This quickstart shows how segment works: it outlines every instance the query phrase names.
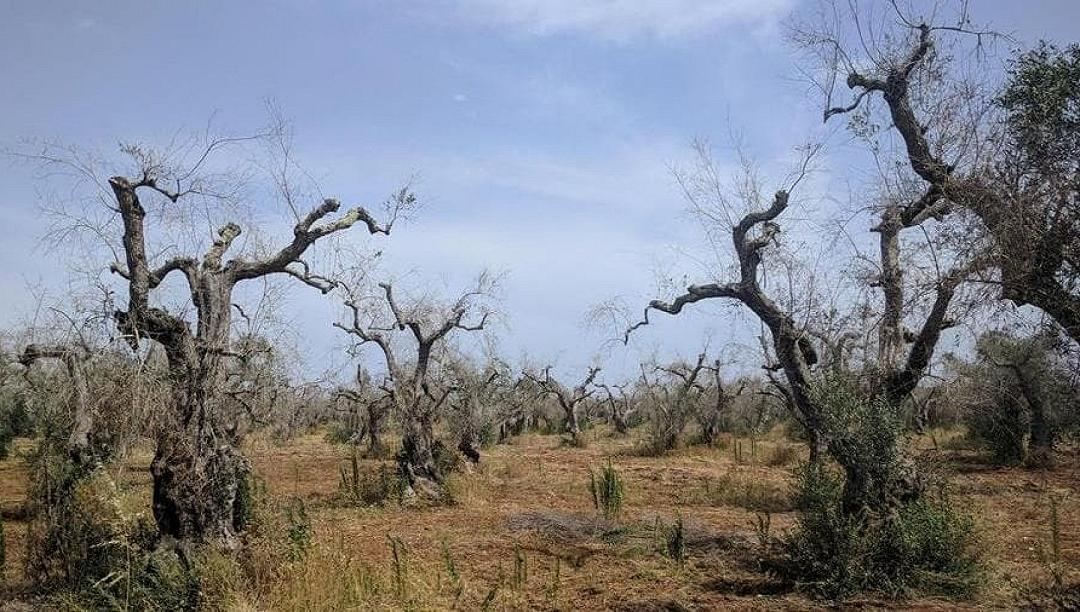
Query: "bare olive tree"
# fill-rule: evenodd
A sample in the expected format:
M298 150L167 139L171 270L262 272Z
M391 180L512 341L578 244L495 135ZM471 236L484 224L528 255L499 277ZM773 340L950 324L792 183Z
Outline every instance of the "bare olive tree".
M347 321L333 324L355 338L358 346L372 344L378 347L385 362L388 382L386 386L403 429L402 448L398 456L399 469L414 493L433 501L444 500L443 484L446 475L438 459L443 445L436 439L434 426L439 411L455 389L450 386L433 384L431 374L436 364L436 353L455 331L482 331L492 312L485 304L497 285L498 277L485 272L459 297L447 305L428 298L406 305L399 302L390 282L378 283L379 298L366 300L359 287L350 287L342 283L346 293L345 304L351 314ZM399 356L406 346L410 352L408 357Z
M482 367L478 367L465 357L460 355L449 359L445 369L449 384L454 390L449 403L449 426L458 439L457 449L472 463L479 463L481 457L479 452L485 434L494 435L496 425L500 419L498 412L500 405L507 403L512 381L510 367L498 358L492 357L487 358Z
M711 445L715 443L725 423L730 420L733 405L738 398L743 395L749 386L747 380L739 380L737 386L732 387L724 382L720 360L716 360L707 368L712 376L711 384L706 387L707 398L695 415L701 431L701 442Z
M355 378L356 384L355 388L340 388L335 391L335 400L344 400L350 403L353 410L347 425L351 432L349 443L359 445L366 436L368 440L368 457L377 458L385 456L387 452L382 440L384 426L393 406L392 390L388 381L375 386L370 375L362 365L357 365ZM362 408L365 412L362 416L354 411Z
M563 412L564 416L563 427L572 444L577 445L582 443L579 408L583 403L594 394L596 390L591 386L602 369L596 366L590 367L581 383L569 389L552 376L551 372L552 366L546 366L539 375L526 371L522 374L536 385L541 393L554 398Z
M658 455L668 452L679 445L689 422L699 411L705 395L705 376L710 367L705 353L701 353L694 362L679 360L667 365L642 365L640 378L648 400L650 412L650 433L647 451L651 454Z
M1055 59L1045 52L1025 55L1015 66L1010 80L1000 97L990 94L984 65L972 79L954 68L960 58L979 54L996 33L972 28L967 3L958 3L954 20L943 16L944 10L921 16L891 0L875 15L871 5L823 2L830 17L795 30L795 40L824 64L826 78L819 80L826 99L824 121L849 114L858 130L874 126L880 115L872 102L878 97L883 102L885 127L900 137L901 160L922 188L922 195L883 217L880 227L884 248L893 231L918 226L924 219L953 217L960 224L966 214L977 220L967 237L983 236L987 247L983 258L997 270L997 277L983 280L1000 286L1001 297L1019 305L1031 304L1051 316L1074 341L1080 342L1080 270L1076 247L1080 221L1076 206L1077 191L1075 154L1080 136L1068 117L1080 96L1080 88L1059 88L1078 72L1080 53ZM840 76L854 95L847 104L832 105L834 86ZM884 344L895 348L900 333L893 324L882 329ZM891 383L899 390L907 384L902 375Z
M411 205L415 198L404 188L390 198L388 222L380 224L365 207L356 207L339 216L340 202L327 197L297 218L289 237L280 245L227 258L242 229L233 221L222 222L203 253L177 253L181 248L153 236L155 222L164 236L167 226L191 219L190 210L204 210L208 220L229 207L236 194L216 190L209 170L230 145L267 139L260 137L209 139L191 163L170 162L171 157L133 144L122 148L134 163L133 171L101 180L83 158L65 159L48 151L33 158L75 169L102 188L110 216L93 230L112 248L114 232L119 234L119 251L109 270L123 281L126 303L111 314L118 330L135 352L150 343L163 348L167 361L172 395L167 424L158 428L151 472L153 479L153 511L161 536L180 545L202 541L228 547L236 546L242 513L237 512L238 493L250 469L239 449L239 436L226 417L228 362L238 355L232 348L234 292L240 286L275 276L289 277L328 293L334 285L314 272L303 257L319 241L358 225L372 234L388 234L397 212ZM190 311L160 306L162 297L187 297ZM165 293L166 280L175 273L184 279L183 289ZM296 212L290 185L274 176L289 205ZM195 236L195 223L180 231Z
M792 315L767 294L760 283L763 251L778 239L780 227L776 220L788 207L790 202L790 188L777 191L768 207L760 208L757 187L740 191L739 196L748 212L730 226L730 237L737 263L737 279L726 283L710 283L690 285L683 294L670 301L652 300L645 309L642 320L629 327L624 336L625 343L634 331L649 324L651 310L677 315L687 306L704 300L719 299L733 299L747 307L769 331L779 368L785 373L787 393L796 418L802 422L808 432L812 457L816 460L823 442L820 410L811 396L812 378L811 368L818 362L817 352L811 340ZM720 196L717 204L718 214L708 213L703 219L719 226L731 218L734 208L722 191L715 191ZM804 159L803 170L794 181L793 187L803 178L810 156Z
M72 388L71 410L72 418L72 426L67 442L67 451L69 458L78 469L91 469L96 461L92 453L90 437L93 426L93 418L89 398L90 392L85 371L86 363L90 356L90 350L79 342L71 345L47 345L31 344L26 346L19 358L20 363L28 368L39 360L57 359L62 363L67 374Z
M629 431L630 422L637 410L636 400L637 396L637 388L630 382L625 382L621 384L615 384L597 383L597 387L604 390L610 411L610 419L615 432L620 435L626 435ZM618 391L613 391L612 388Z

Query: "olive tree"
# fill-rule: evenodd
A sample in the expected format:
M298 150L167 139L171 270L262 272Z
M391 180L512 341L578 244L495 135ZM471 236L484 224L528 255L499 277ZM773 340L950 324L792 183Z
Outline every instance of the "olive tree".
M849 115L857 129L885 130L899 138L899 160L922 192L880 228L909 227L930 216L965 226L968 235L982 236L983 256L997 274L982 281L1000 287L1000 296L1018 305L1033 305L1052 317L1075 342L1080 342L1080 293L1077 242L1080 219L1077 212L1077 112L1080 90L1076 85L1080 55L1074 48L1063 52L1045 46L1020 56L1013 64L1002 91L994 96L986 65L965 71L958 58L978 56L997 33L972 28L967 3L960 4L955 20L946 20L943 12L924 16L895 2L887 2L879 15L869 5L822 3L834 16L795 30L795 40L821 61L817 68L825 98L824 121ZM835 82L843 81L852 94L848 102L833 104ZM870 149L876 155L882 147L876 141Z
M238 495L250 469L239 447L239 435L227 417L229 361L238 357L232 346L234 295L238 288L274 277L288 277L327 293L334 285L314 272L304 258L315 243L359 225L371 234L388 234L397 213L415 200L405 188L388 199L389 217L381 224L365 207L357 206L339 215L343 205L334 198L321 199L301 214L297 201L300 196L280 174L274 174L275 185L296 216L289 236L275 246L259 247L254 240L245 251L229 256L243 229L236 221L224 220L208 240L192 238L192 251L185 252L179 241L169 243L170 231L182 224L179 234L196 237L198 224L190 220L193 209L212 219L234 210L239 181L218 187L217 178L226 173L221 155L238 144L271 140L281 132L256 137L211 139L182 155L173 156L133 144L121 148L130 161L126 171L102 179L92 163L68 150L48 150L32 158L73 170L100 189L100 198L86 202L103 202L108 213L100 223L81 223L112 248L115 258L109 269L121 282L123 300L111 314L117 330L135 352L154 344L164 350L171 396L166 412L167 422L155 431L155 451L151 465L153 514L162 537L182 545L202 541L233 548L238 542L243 513L237 511ZM252 168L230 168L229 175L248 176ZM178 285L166 282L175 274L184 280Z
M390 282L379 282L375 297L363 295L363 287L339 283L345 290L345 304L351 316L333 324L355 339L357 346L372 345L377 347L385 363L387 382L385 386L402 426L402 448L397 458L400 471L413 494L435 501L444 499L445 471L439 461L443 445L436 439L434 426L440 409L454 390L450 385L434 385L432 371L438 367L436 354L456 331L474 332L483 330L491 314L486 302L493 295L499 277L483 272L472 286L451 302L444 303L432 298L423 298L404 303L399 301Z

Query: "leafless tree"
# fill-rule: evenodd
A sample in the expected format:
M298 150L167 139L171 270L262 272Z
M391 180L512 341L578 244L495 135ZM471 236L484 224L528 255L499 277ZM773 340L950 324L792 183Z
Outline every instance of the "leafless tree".
M653 454L662 454L678 447L688 423L700 410L706 391L703 379L710 366L705 353L700 353L695 362L677 361L667 365L653 365L641 364L641 381L647 395L652 413L649 452Z
M28 368L37 360L56 359L63 363L72 388L71 412L72 416L72 426L67 442L67 455L78 470L89 470L96 466L97 460L93 455L90 438L94 423L89 396L90 391L85 370L86 362L90 357L89 348L79 343L69 345L47 345L31 344L26 346L19 358L21 364Z
M534 379L521 373L509 386L504 395L499 417L499 442L504 442L510 438L522 434L526 431L537 427L539 418L539 403L546 395ZM528 367L522 370L527 371Z
M748 389L748 381L740 380L733 390L724 382L720 360L716 360L706 368L712 375L712 383L706 389L709 401L703 402L696 415L697 420L701 430L701 441L706 444L711 444L715 443L726 420L730 418L731 408L736 399L742 395Z
M636 389L629 381L621 384L609 384L597 383L597 387L604 390L610 411L610 419L616 433L622 435L629 433L629 423L636 411ZM613 386L618 392L612 390Z
M229 195L215 191L205 174L215 158L232 144L266 137L210 139L186 167L171 163L169 156L140 146L126 146L122 149L134 162L134 172L100 180L89 165L47 152L33 157L47 163L72 168L103 189L111 201L106 204L120 224L107 223L96 233L112 245L110 231L120 232L120 248L110 270L125 282L126 304L112 313L117 329L136 352L148 342L162 347L167 358L172 396L168 424L158 429L152 466L154 515L162 536L182 547L195 542L209 542L228 547L236 546L241 525L236 511L237 493L250 468L238 448L238 434L225 417L227 362L238 355L232 349L233 292L240 285L278 275L291 277L326 293L334 284L313 272L303 257L315 243L359 224L372 234L388 234L397 212L412 205L414 198L407 190L398 191L389 202L390 217L382 225L362 206L335 217L342 204L328 197L297 218L290 238L264 255L239 255L227 260L228 252L241 233L241 226L231 221L221 224L203 254L165 254L178 248L173 244L162 250L147 221L157 221L185 207L216 202L225 207ZM158 305L154 298L174 272L182 276L194 316L191 322L185 314ZM285 190L286 202L293 207L293 194Z
M486 427L494 431L499 405L506 402L511 383L510 367L497 358L489 358L482 368L475 367L469 360L459 356L446 365L447 373L454 391L450 400L451 429L455 432L458 442L457 448L471 463L480 463L479 449L482 442L481 437Z
M863 127L874 120L873 98L881 96L890 128L902 139L902 160L923 187L921 196L885 214L879 227L883 249L894 243L894 232L919 225L928 218L958 217L960 211L972 215L987 238L986 260L997 268L999 279L983 279L1000 285L1002 297L1018 305L1031 304L1050 315L1074 341L1080 342L1080 297L1077 293L1075 251L1078 227L1074 186L1053 189L1053 175L1027 163L1031 156L1012 155L1005 124L995 117L995 99L983 91L988 80L967 81L948 65L965 50L957 46L968 42L976 54L999 35L987 29L973 29L966 3L959 4L955 21L936 14L919 17L896 1L886 3L883 17L858 4L824 3L832 17L795 30L795 40L824 62L825 120L849 114ZM882 328L883 345L895 355L902 332L893 320ZM855 96L845 105L832 105L833 85L840 75ZM892 380L893 395L909 385L910 376L900 373ZM948 274L940 285L945 291L956 275ZM946 49L939 48L944 37Z
M393 403L392 390L388 384L381 384L376 388L369 373L362 365L358 365L356 371L356 389L340 388L335 391L335 399L348 401L354 410L362 408L365 412L362 417L354 412L347 425L353 432L349 443L360 444L366 436L368 440L368 456L374 458L386 456L386 450L382 438L385 421L390 414Z
M809 435L812 458L817 459L821 445L821 413L811 396L812 378L811 367L817 363L818 356L811 340L789 312L784 310L763 289L760 282L763 251L777 239L781 229L776 220L789 206L789 189L777 190L768 208L756 209L757 187L744 191L741 197L752 209L731 226L730 235L738 265L738 279L730 282L690 285L684 293L670 301L654 300L645 308L642 320L628 328L623 340L628 341L630 334L648 323L650 311L655 310L674 315L680 314L686 306L700 301L719 298L736 300L749 308L768 329L779 366L785 373L787 390L795 415L804 425ZM722 199L720 203L723 217L712 216L717 225L730 216L731 207ZM803 177L809 160L808 156L795 183Z
M569 435L571 443L577 445L582 443L579 416L579 406L594 394L595 390L592 385L602 368L594 366L589 368L583 381L572 389L568 389L551 375L551 366L546 366L540 375L526 371L522 374L537 385L542 393L554 398L558 403L564 414L564 432Z
M437 501L444 498L442 486L446 475L438 460L443 445L435 438L434 425L438 412L453 391L453 387L433 385L430 376L433 365L433 354L454 331L483 331L491 312L483 303L492 293L498 281L497 277L484 272L471 287L449 305L441 305L434 301L421 301L408 307L402 305L396 297L391 282L378 283L381 300L366 300L358 288L345 285L346 297L345 304L351 314L347 321L333 324L356 339L358 346L372 344L378 347L385 362L388 380L387 388L403 427L402 449L398 457L399 469L413 492L424 498ZM399 357L401 342L409 344L412 353L407 360Z

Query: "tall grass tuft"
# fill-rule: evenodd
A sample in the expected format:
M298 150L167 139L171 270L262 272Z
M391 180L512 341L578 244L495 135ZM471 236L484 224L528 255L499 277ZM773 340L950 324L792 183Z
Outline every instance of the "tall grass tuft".
M609 459L607 464L598 474L590 467L589 472L589 489L595 509L600 511L607 520L614 520L621 510L625 494L623 481Z

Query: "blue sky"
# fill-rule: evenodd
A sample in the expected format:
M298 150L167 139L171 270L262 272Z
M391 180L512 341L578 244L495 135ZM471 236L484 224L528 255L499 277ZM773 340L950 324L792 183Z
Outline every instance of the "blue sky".
M829 140L828 167L855 155L842 137L822 131L819 102L795 70L796 55L784 41L782 21L805 8L798 0L450 0L338 2L277 1L260 3L0 2L0 143L45 137L109 152L119 140L161 143L181 128L200 129L209 118L233 131L256 129L265 119L265 101L271 98L294 125L294 155L317 180L323 192L349 203L376 203L411 175L425 204L422 214L383 244L393 271L453 289L483 267L509 271L502 308L508 316L501 346L512 359L524 350L571 373L599 357L621 372L656 348L664 354L697 352L706 332L716 347L745 336L746 321L718 316L716 308L683 320L663 321L625 350L602 347L602 336L583 327L583 315L594 303L620 294L635 304L653 296L657 268L671 272L675 245L698 240L668 168L691 159L690 142L695 136L723 140L733 127L743 134L750 152L768 168L785 168L794 147L809 138ZM37 195L50 186L27 167L4 163L0 192L0 224L13 230L0 246L0 287L5 295L2 325L24 320L33 304L27 285L40 285L62 293L66 268L55 262L63 253L42 247ZM1067 43L1080 39L1080 4L1070 0L1019 2L983 0L972 4L976 18L1029 42L1042 37ZM340 308L304 287L287 292L286 316L298 322L297 342L312 371L344 362L341 339L330 326Z

